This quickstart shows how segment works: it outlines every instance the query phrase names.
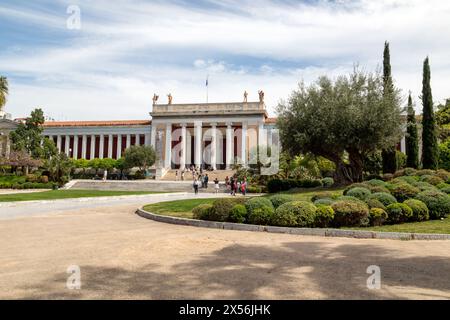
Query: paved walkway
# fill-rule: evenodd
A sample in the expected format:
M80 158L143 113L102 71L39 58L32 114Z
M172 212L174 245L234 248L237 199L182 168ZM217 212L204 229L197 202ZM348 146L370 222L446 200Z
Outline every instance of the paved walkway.
M147 198L130 198L122 201L84 203L71 200L46 205L22 204L15 207L0 208L0 294L0 298L62 299L71 298L117 299L121 298L154 299L204 298L209 299L354 299L403 298L450 299L450 241L403 241L308 237L198 228L163 224L141 218L133 213L139 205L164 199L163 195L154 195ZM81 290L66 289L67 269L71 264L81 267ZM366 284L368 276L366 269L371 265L378 265L381 269L381 290L368 290ZM190 196L171 196L175 198L185 198Z

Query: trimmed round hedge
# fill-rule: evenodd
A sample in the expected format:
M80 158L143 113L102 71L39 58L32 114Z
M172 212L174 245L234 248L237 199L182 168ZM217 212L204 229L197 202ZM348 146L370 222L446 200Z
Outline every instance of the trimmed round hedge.
M247 219L247 210L245 206L241 204L237 204L232 208L230 213L229 216L229 221L231 222L240 223L244 223Z
M421 191L430 190L436 190L436 187L426 182L417 182L413 184L413 185Z
M394 196L389 193L374 193L369 197L369 201L371 199L375 199L379 201L385 206L389 206L389 205L397 202L397 200Z
M274 207L272 203L269 199L260 197L255 197L257 198L252 198L245 202L245 206L248 214L248 221L252 224L265 225L269 224L275 211Z
M396 203L389 205L387 208L388 219L387 220L389 223L394 224L406 222L411 219L413 215L413 211L410 207L403 203Z
M370 208L369 215L370 225L373 226L380 226L384 224L388 217L388 215L385 210L384 210L380 208L372 208L371 210Z
M315 218L317 209L312 203L304 201L292 201L284 204L277 208L275 212L272 217L272 224L277 226L294 227L309 227L314 226Z
M321 205L323 206L318 206L316 212L315 219L314 223L315 227L323 228L327 228L332 225L332 223L334 219L334 211L332 207L331 206L327 206Z
M377 199L373 198L369 199L366 202L370 209L377 208L384 210L386 210L386 207L382 202Z
M363 183L356 183L352 184L347 187L346 188L343 193L343 195L347 195L347 194L351 189L358 188L366 188L367 190L367 184Z
M326 199L319 199L315 201L314 200L314 205L319 206L330 206L334 201L335 200L328 198L324 198Z
M330 187L334 185L334 179L330 177L326 177L322 179L322 185L325 187Z
M422 175L421 181L426 182L432 185L436 186L440 184L440 183L444 183L444 180L438 176L432 175L433 176L425 175L423 177Z
M213 206L210 204L200 204L192 210L193 216L194 219L201 220L209 220L210 218L210 213L212 209Z
M281 205L288 202L292 202L294 200L292 196L290 195L280 194L278 195L274 195L270 197L269 198L272 204L275 209L279 207Z
M408 199L414 198L420 191L419 189L407 183L400 183L394 185L391 190L391 194L400 202L402 202Z
M368 206L364 203L360 201L339 200L333 203L332 207L335 213L334 225L338 227L345 226L365 226L369 223L368 219L369 211Z
M377 179L371 179L373 180L366 181L365 184L372 186L385 187L386 183L385 181Z
M416 199L410 199L403 202L412 209L412 214L411 221L419 221L417 222L429 220L429 210L424 202L421 201Z
M247 211L250 215L255 209L263 207L272 207L270 208L274 209L274 207L272 203L268 198L260 197L256 197L250 199L245 202L245 206L247 210Z
M436 219L445 218L450 212L450 196L442 192L438 191L431 190L427 190L420 193L416 196L416 199L421 201L425 203L429 210L429 214L431 219Z
M371 195L371 191L370 190L366 188L357 187L349 190L346 194L346 196L349 196L357 198L360 200L364 201L366 199Z
M242 204L247 199L241 198L224 198L222 199L218 199L213 202L212 207L209 213L209 216L207 220L223 222L229 221L229 215L233 207L237 204Z

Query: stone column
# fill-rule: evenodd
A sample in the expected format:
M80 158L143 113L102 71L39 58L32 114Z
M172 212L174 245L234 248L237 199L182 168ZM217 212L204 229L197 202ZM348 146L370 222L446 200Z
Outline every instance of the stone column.
M6 137L6 144L5 157L8 158L9 158L11 150L10 139L8 135Z
M267 143L267 139L265 135L264 124L263 122L259 122L258 125L258 146L262 147L266 145Z
M61 144L62 142L61 135L57 135L57 146L58 152L61 152Z
M109 134L108 139L108 158L113 158L113 135L111 134Z
M74 160L78 159L78 141L79 143L78 135L74 135L74 139L73 152L73 156L72 156Z
M138 146L140 145L140 134L136 134L135 137L135 145Z
M87 147L87 135L83 135L82 138L82 159L86 159L87 149L86 151Z
M210 160L212 169L215 170L217 169L217 162L216 158L217 152L217 125L216 123L212 123L211 126L211 131L212 129L211 136L211 149L210 147L211 152L211 156Z
M126 149L130 148L131 144L131 135L129 134L127 134L126 139Z
M157 131L156 124L153 124L152 122L151 133L151 137L150 144L156 151L156 137Z
M91 135L91 139L90 154L90 159L94 159L95 158L96 144L96 137L95 135Z
M172 152L172 124L168 123L166 126L165 139L165 168L167 168L171 169L172 163L172 158L171 160Z
M200 167L202 164L202 123L200 122L195 122L195 143L194 148L195 152L194 157L194 162L196 166Z
M99 159L103 159L104 157L104 135L102 134L100 134L100 138L99 153Z
M145 133L145 146L149 146L150 145L150 141L151 137L150 138L150 133Z
M185 168L186 164L186 124L182 124L181 127L182 127L181 136L180 158L180 169L182 170Z
M117 149L116 158L119 159L122 157L122 136L120 133L117 137Z
M3 137L4 137L2 133L0 136L0 157L3 157L4 139Z
M406 154L406 138L404 135L401 140L400 147L400 151Z
M232 146L233 132L232 123L227 123L226 136L226 168L227 170L231 169L231 166L233 161Z
M71 136L67 135L65 137L65 153L69 158L70 156L70 137Z
M242 123L241 146L241 158L242 164L245 168L247 165L247 160L248 162L247 155L247 128L248 126L246 122L244 122Z

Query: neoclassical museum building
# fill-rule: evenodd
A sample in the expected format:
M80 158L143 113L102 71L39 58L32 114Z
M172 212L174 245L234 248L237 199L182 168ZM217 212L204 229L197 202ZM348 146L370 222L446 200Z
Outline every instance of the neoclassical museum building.
M153 99L153 106L149 119L139 120L107 121L47 121L44 125L44 136L54 141L58 149L74 159L112 158L116 159L121 157L125 149L134 145L152 145L157 153L157 177L163 176L168 170L188 167L192 165L217 170L229 169L231 165L237 162L246 165L251 159L251 150L255 150L257 145L272 144L273 135L276 119L269 118L264 101L264 93L260 91L260 102L248 102L245 95L244 102L224 103L172 104L171 94L167 104L158 104L156 94ZM0 155L6 155L10 152L9 133L15 129L20 120L12 120L10 115L3 112L0 116Z

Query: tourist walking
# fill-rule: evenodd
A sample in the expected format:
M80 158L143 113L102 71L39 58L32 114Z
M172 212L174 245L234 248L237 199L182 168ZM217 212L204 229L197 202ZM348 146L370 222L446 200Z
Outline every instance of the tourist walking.
M214 181L214 186L215 192L216 194L220 191L219 190L220 187L218 178L216 177Z
M194 192L197 196L198 192L199 186L199 181L195 178L193 184Z
M207 190L208 187L208 185L209 179L208 174L206 174L204 178L204 186Z
M108 173L107 170L104 170L103 177L103 181L106 182Z
M247 183L247 182L245 178L244 180L241 184L241 192L244 197L246 195Z
M230 180L228 176L226 176L225 181L225 185L227 190L228 190L229 184L229 180Z
M231 177L230 181L229 185L230 183L230 194L233 195L234 182L234 178L232 177Z

